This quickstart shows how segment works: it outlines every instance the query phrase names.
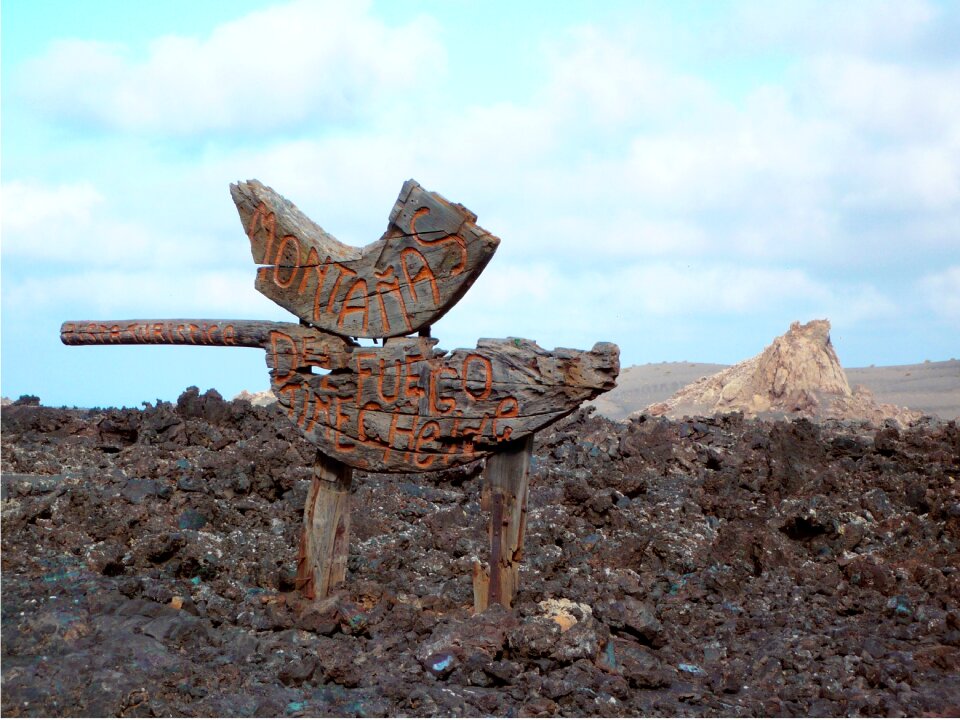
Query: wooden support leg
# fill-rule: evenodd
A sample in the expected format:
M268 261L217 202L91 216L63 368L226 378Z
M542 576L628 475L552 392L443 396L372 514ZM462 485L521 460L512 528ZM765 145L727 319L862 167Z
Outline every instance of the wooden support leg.
M349 547L351 467L318 452L315 463L312 483L304 508L304 525L299 554L296 586L307 599L322 599L328 596L330 587L345 579Z
M518 589L519 564L521 560L526 523L529 471L533 445L533 434L523 439L508 443L487 461L484 473L484 505L491 513L489 532L491 553L488 570L476 562L473 575L475 612L481 612L491 604L499 603L505 607L511 606Z

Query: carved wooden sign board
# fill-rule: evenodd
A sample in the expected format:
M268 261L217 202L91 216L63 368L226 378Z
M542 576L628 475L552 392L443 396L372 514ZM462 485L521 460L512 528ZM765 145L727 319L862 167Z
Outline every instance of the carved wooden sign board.
M383 472L423 472L469 463L505 448L527 447L520 442L614 386L619 369L618 346L599 342L589 351L558 349L548 352L532 341L514 338L479 341L476 348L443 352L429 336L429 327L464 295L490 260L500 240L478 226L473 213L410 180L404 183L382 238L360 249L341 243L273 190L254 180L230 186L256 265L255 289L298 317L300 324L244 320L191 319L64 322L60 338L67 345L140 344L257 347L265 350L271 388L293 423L325 456L347 467ZM383 338L383 345L362 346L355 338ZM497 579L491 575L491 598L498 601ZM317 522L308 501L306 522ZM333 472L348 483L349 472Z
M260 264L255 285L259 291L312 326L344 337L385 338L410 334L435 322L463 296L490 260L500 241L475 224L476 216L460 205L453 205L437 194L426 192L413 180L406 182L390 215L387 232L378 240L361 249L342 244L305 216L296 206L255 180L232 185L230 189L251 244L254 262Z

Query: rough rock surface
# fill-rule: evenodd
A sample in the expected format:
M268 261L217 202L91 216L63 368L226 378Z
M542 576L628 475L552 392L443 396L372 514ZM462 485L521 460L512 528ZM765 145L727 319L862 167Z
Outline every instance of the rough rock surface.
M256 406L264 406L271 405L277 402L277 398L271 390L252 392L243 390L233 398L234 401L245 400Z
M960 714L960 436L956 423L925 420L906 428L868 423L749 420L740 415L682 421L644 416L622 425L580 413L538 437L534 451L521 591L515 608L471 615L473 558L486 552L486 515L480 511L479 467L410 477L356 474L348 579L329 600L304 606L293 592L296 554L313 453L281 412L190 390L177 401L135 410L63 410L20 401L2 412L2 714L6 717L52 715L199 716L783 716L919 716Z
M881 422L889 418L904 426L920 418L922 414L887 404L879 404L867 388L860 386L852 390L830 340L830 322L826 319L812 321L803 325L794 321L786 334L777 338L759 355L688 385L664 402L654 404L639 413L676 418L743 412L747 417L805 417L817 419L858 419Z

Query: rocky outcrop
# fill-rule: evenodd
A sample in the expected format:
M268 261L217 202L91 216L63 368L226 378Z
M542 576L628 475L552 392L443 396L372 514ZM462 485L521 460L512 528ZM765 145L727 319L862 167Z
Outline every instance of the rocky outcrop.
M325 603L304 601L295 590L298 551L316 448L292 427L280 405L263 408L190 389L176 402L135 409L71 410L21 402L0 413L2 600L2 716L179 717L620 717L685 716L947 717L960 715L960 571L960 495L955 479L960 430L955 422L919 422L905 431L853 422L765 421L733 415L682 422L652 417L622 425L580 412L538 434L534 445L520 595L512 609L495 604L474 615L472 573L475 559L490 552L480 468L409 475L355 473L347 579Z
M252 393L246 390L243 390L233 398L234 401L241 400L246 400L255 406L267 406L276 403L277 399L273 392L269 390L261 391Z
M877 403L872 393L862 386L851 388L830 340L830 322L825 319L802 324L794 322L786 334L777 338L760 354L711 376L703 378L683 388L665 402L653 404L636 415L643 414L675 418L741 412L748 417L806 417L814 419L860 419L877 422L891 419L903 425L920 418L921 414L891 405Z

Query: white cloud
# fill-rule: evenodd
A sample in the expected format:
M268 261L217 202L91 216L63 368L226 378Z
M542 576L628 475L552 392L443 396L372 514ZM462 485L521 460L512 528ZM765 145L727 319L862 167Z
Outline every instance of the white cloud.
M741 267L727 263L689 265L673 262L633 263L599 272L574 265L541 262L532 266L494 263L462 300L433 330L445 349L473 345L476 337L499 337L511 335L535 339L544 347L589 347L598 340L610 340L622 345L625 363L672 357L653 350L668 342L684 347L684 356L713 361L737 350L733 338L756 337L757 328L773 328L782 333L792 321L828 316L837 328L855 326L872 320L887 323L901 319L899 305L869 283L827 283L800 270L763 266ZM727 360L743 359L734 353Z
M721 264L704 267L685 266L677 263L658 263L630 266L597 278L597 284L603 282L611 296L605 303L609 307L623 306L644 314L678 317L690 314L717 316L763 313L792 302L804 302L825 297L825 290L801 271L756 267L743 267Z
M11 233L28 235L31 231L41 233L43 228L51 223L57 225L65 223L88 222L95 207L102 202L103 197L90 183L84 182L50 187L33 182L13 181L2 185L2 225L4 234ZM23 239L32 243L40 244L42 235ZM11 243L7 240L4 250L9 250ZM14 241L14 251L21 250Z
M635 28L601 28L588 26L576 29L548 48L551 58L551 79L543 91L542 102L564 116L567 121L597 131L611 131L624 128L640 129L667 121L685 123L700 110L714 105L715 93L709 84L695 75L675 72L644 52L642 44L635 42Z
M110 133L248 133L235 143L209 142L197 156L182 152L157 172L138 176L136 191L179 210L155 223L117 196L130 190L88 181L53 187L15 181L4 186L4 261L61 261L72 266L59 281L4 269L5 297L50 308L80 306L102 315L245 314L277 318L286 315L255 292L246 243L226 193L226 182L255 177L274 187L342 241L363 245L379 236L402 180L410 177L477 212L480 224L504 240L491 267L439 327L444 346L472 345L477 335L519 334L561 346L643 335L647 321L669 329L696 322L714 329L762 319L772 326L825 315L838 325L902 320L917 308L892 296L905 286L919 288L934 313L957 320L957 268L914 280L956 247L960 205L960 70L957 64L915 65L884 54L920 41L931 22L923 3L905 3L879 13L859 5L857 13L820 4L790 5L787 20L768 37L793 37L785 72L751 84L736 101L726 97L706 67L678 63L639 43L635 28L580 28L554 44L550 75L525 102L485 96L472 103L446 105L442 36L428 19L392 28L371 16L366 6L294 2L226 23L206 38L162 38L137 60L121 47L76 42L52 49L36 62L36 98L58 113L106 126ZM748 6L746 23L769 13L765 4Z
M235 152L225 160L226 176L259 176L306 209L317 208L315 219L337 235L362 223L365 230L347 241L368 243L383 227L378 203L390 203L400 178L412 177L479 212L481 224L505 240L501 253L535 259L549 252L582 263L697 256L725 261L847 267L859 261L868 242L877 250L875 261L891 262L907 235L914 247L938 250L953 241L947 228L957 221L960 195L960 132L960 107L944 100L936 111L938 132L919 142L912 136L876 144L860 125L869 103L845 113L817 98L857 91L858 75L840 73L829 93L810 79L814 71L795 72L782 86L762 85L747 95L742 107L734 107L719 98L702 79L657 64L630 43L625 34L580 31L543 90L525 104L499 103L466 107L454 113L399 114L395 126L279 144L253 152ZM923 90L909 90L911 74L904 70L895 75L889 92L913 98L893 105L917 116L939 96L953 97L953 70L942 68L919 74ZM889 217L892 209L910 214L876 232L874 217ZM920 227L910 220L932 209L941 214ZM890 126L909 126L909 118L894 122Z
M182 37L160 39L141 62L128 60L115 48L74 48L68 67L84 68L83 52L90 51L102 77L78 92L70 80L54 94L65 110L89 98L98 117L123 129L168 127L180 131L283 126L300 122L326 128L348 86L363 93L357 108L389 108L389 123L355 124L334 134L324 130L290 141L261 142L206 155L199 172L213 184L255 176L277 188L343 240L361 245L377 236L400 181L410 176L479 212L482 224L531 255L548 251L574 256L587 238L596 258L681 257L689 253L754 262L849 264L862 253L862 219L892 209L942 211L942 225L956 220L960 181L960 71L955 67L913 68L852 53L890 46L895 27L917 40L936 16L922 3L904 3L880 12L836 10L816 3L791 6L792 21L771 32L800 36L815 29L817 12L829 20L837 37L815 46L833 50L798 62L780 85L757 85L736 107L692 67L681 71L639 44L637 27L575 29L553 43L551 75L527 103L495 101L449 107L435 104L443 88L433 67L445 63L440 32L423 18L401 28L388 27L362 7L293 2L227 23L202 40ZM316 73L306 95L297 89L309 67L351 67L349 74ZM870 126L901 134L878 145L866 130ZM397 44L424 49L423 54L392 61ZM271 44L286 26L297 26L279 54ZM747 5L739 22L767 15L764 5ZM836 54L849 34L861 38ZM232 79L233 73L251 82L240 87Z
M151 228L123 217L113 209L102 192L88 183L45 185L34 182L14 181L3 185L2 253L5 260L37 265L97 269L119 267L148 267L184 272L185 268L207 266L220 261L221 246L217 238L197 235L182 218L172 217L168 227Z
M385 104L406 93L429 95L445 67L445 54L433 22L420 16L398 27L389 27L369 13L369 2L295 1L257 11L217 27L209 37L167 36L152 42L144 60L133 58L129 48L113 44L74 40L59 42L26 66L21 76L21 91L33 102L60 117L127 131L185 135L213 131L259 131L280 129L327 121L354 121L385 110Z
M849 189L843 198L844 205L851 207L895 209L946 210L956 213L960 203L960 141L956 147L932 143L920 145L905 144L889 149L875 149L869 152L859 153L851 159L851 176L863 180Z
M202 270L178 274L164 274L148 271L112 269L62 274L54 278L35 276L4 283L4 304L7 310L28 315L54 311L63 316L61 320L185 317L235 317L244 316L290 320L291 316L254 290L253 272L212 270ZM90 317L76 317L89 312Z
M940 272L928 274L919 280L918 287L921 295L925 301L928 311L960 329L960 265L953 265Z
M727 31L737 33L743 45L754 48L758 46L811 52L841 48L862 53L896 50L910 46L923 40L939 20L936 7L924 0L901 0L894 2L877 3L872 0L849 0L839 3L828 0L794 0L789 3L771 3L758 0L745 0L738 3Z
M520 308L534 312L542 323L569 322L579 307L586 309L582 317L600 326L606 322L604 315L679 317L692 314L717 317L762 314L797 305L812 310L819 308L839 310L839 305L862 297L877 305L878 293L870 287L828 286L810 277L804 271L771 267L740 267L728 264L692 265L659 261L654 263L630 264L600 272L580 267L541 263L531 267L506 265L482 276L475 286L477 302L492 313Z
M816 56L804 64L800 91L803 102L826 117L845 123L851 131L858 133L868 132L915 140L942 138L955 142L959 141L957 120L960 115L960 68L955 65L928 67L872 59L843 53Z

